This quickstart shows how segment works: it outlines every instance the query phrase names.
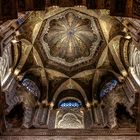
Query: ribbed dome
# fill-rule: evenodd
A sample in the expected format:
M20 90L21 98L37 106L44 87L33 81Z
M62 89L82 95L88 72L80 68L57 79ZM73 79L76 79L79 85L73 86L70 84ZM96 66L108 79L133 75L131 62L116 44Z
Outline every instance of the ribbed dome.
M90 48L91 48L93 43L97 41L97 36L94 30L92 30L91 21L88 19L82 19L78 17L74 13L70 12L63 17L59 19L54 19L50 21L50 26L49 30L47 34L45 34L44 39L48 44L48 45L50 48L50 54L55 57L57 57L64 58L67 62L71 62L75 61L75 58L86 57L90 55Z

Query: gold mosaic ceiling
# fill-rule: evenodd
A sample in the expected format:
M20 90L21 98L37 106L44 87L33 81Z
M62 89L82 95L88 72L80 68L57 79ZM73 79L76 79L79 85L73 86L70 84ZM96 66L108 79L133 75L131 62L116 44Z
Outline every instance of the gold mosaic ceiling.
M66 60L66 62L70 62L68 63L74 62L76 58L87 57L90 55L90 50L92 46L92 44L96 42L97 41L97 37L96 33L93 33L91 25L91 21L88 19L82 19L76 16L77 15L71 12L67 12L65 16L60 19L54 19L50 21L50 27L48 32L44 37L45 42L48 43L49 49L50 47L50 52L51 56L56 57L58 57Z
M96 50L100 50L101 47L102 49L103 43L105 47L105 40L102 34L100 25L99 24L98 19L87 14L83 12L78 11L74 9L69 8L44 20L43 22L36 41L39 46L42 46L48 59L52 61L54 63L61 64L65 66L71 67L80 64L85 63L88 61L92 61L93 57L95 58L98 54L97 55Z

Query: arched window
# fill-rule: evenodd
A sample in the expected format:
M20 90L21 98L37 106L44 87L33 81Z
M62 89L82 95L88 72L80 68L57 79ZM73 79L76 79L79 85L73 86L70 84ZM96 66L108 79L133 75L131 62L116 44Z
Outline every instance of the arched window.
M58 106L61 108L77 108L81 107L81 103L80 103L77 101L66 100L61 102L60 102Z
M117 86L118 82L117 80L112 80L110 81L104 85L100 92L100 98L103 98L105 96Z
M39 98L40 98L40 91L36 84L31 80L26 78L26 80L25 78L22 82L22 85L31 93L35 96Z

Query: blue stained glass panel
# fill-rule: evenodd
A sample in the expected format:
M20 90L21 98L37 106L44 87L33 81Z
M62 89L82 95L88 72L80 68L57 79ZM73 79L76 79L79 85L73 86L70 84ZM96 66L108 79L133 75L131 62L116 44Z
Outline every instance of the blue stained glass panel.
M39 98L40 96L40 91L36 84L31 80L26 78L26 79L23 80L22 83L23 86L26 87L27 90L35 96Z
M60 102L58 106L61 108L77 108L81 107L81 103L80 103L76 101L63 101L61 102Z
M118 82L117 80L111 80L111 81L104 85L101 91L100 92L100 97L103 98L105 96L117 86Z

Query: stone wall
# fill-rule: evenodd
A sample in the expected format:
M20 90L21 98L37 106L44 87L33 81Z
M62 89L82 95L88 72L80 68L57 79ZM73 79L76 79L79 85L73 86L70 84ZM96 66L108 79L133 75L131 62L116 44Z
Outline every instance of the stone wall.
M140 136L17 136L19 137L15 136L8 136L4 137L5 136L1 137L0 138L2 140L140 140Z

